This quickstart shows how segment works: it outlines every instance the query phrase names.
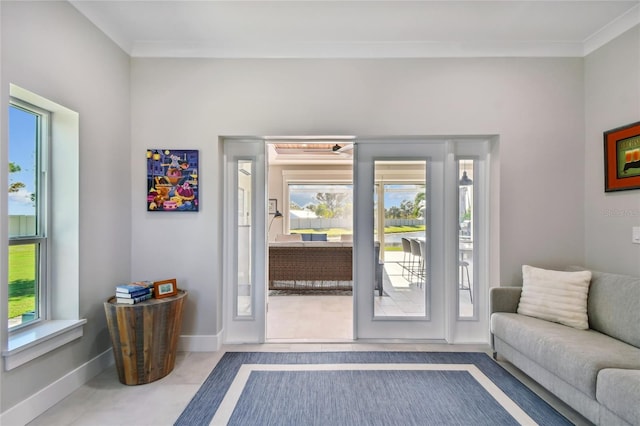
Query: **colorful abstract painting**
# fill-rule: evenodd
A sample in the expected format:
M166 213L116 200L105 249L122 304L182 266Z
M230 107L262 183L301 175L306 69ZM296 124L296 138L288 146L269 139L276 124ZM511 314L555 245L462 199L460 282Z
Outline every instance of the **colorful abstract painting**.
M198 211L199 206L198 175L198 150L148 149L146 153L147 161L147 211L161 212L173 212Z

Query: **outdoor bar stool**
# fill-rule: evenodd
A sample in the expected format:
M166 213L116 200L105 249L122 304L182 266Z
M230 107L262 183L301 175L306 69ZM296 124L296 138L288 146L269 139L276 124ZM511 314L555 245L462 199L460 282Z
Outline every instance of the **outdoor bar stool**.
M411 269L413 261L411 248L411 244L408 238L402 237L401 240L403 252L402 271L402 277L408 279L411 274ZM406 271L406 277L404 276Z
M422 287L425 281L427 276L426 271L426 262L428 258L427 254L426 241L422 240L418 240L420 251L420 258L421 262L419 272L419 276L421 279L419 287Z
M465 290L469 291L470 301L473 302L472 290L471 285L468 267L469 267L469 262L460 259L459 263L460 269L460 283L459 290L463 291ZM466 272L467 285L465 285L464 276L465 276L464 272Z
M418 240L411 238L410 241L410 245L411 251L413 258L411 271L410 271L412 275L416 276L416 278L420 278L421 273L422 261L421 254L420 245Z

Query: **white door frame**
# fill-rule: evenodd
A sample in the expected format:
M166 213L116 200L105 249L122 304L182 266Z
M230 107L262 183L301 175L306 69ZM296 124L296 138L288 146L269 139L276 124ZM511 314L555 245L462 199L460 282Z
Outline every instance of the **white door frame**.
M265 253L266 241L266 223L265 219L267 210L266 189L266 175L265 142L261 139L228 139L223 140L224 185L223 234L223 339L224 343L260 343L265 341L266 329L266 257ZM251 161L250 182L247 198L249 207L248 225L246 243L240 242L238 211L240 205L239 195L239 161ZM239 307L239 299L248 297L239 293L239 252L249 257L248 265L249 287L248 311L242 311Z
M442 223L437 239L432 238L434 260L442 268L431 280L450 283L458 278L454 275L457 267L456 223L444 219L457 215L456 196L443 189L456 186L456 170L454 166L456 155L477 155L488 160L492 141L487 138L461 138L457 141L417 137L393 140L389 138L371 139L359 138L355 139L354 158L354 339L419 339L444 341L455 343L461 339L466 342L482 342L488 335L488 317L485 307L487 303L489 270L489 180L478 176L481 182L482 204L478 210L483 215L478 267L483 269L473 279L480 287L477 292L479 313L473 321L459 321L456 317L456 290L451 285L431 296L439 301L428 311L432 319L374 318L372 288L356 284L360 282L373 283L373 189L368 186L373 183L373 155L367 148L360 154L360 148L371 145L379 159L388 158L416 160L419 156L431 158L431 179L437 188L432 187L432 200L443 199L442 206L435 210L430 224ZM266 265L267 245L266 224L267 200L266 143L262 138L244 139L228 138L223 140L224 148L223 268L223 342L228 343L263 343L266 338ZM250 160L255 167L251 198L251 222L252 284L251 301L252 311L250 316L237 316L237 255L238 251L237 216L237 160ZM489 167L482 162L483 176L489 177ZM363 188L357 182L363 178L367 186ZM432 318L442 319L442 324L433 322ZM406 151L398 144L407 144Z
M430 229L429 240L431 247L431 285L425 289L425 313L421 316L388 317L375 315L372 283L374 283L374 243L373 239L374 219L374 201L373 197L375 186L374 165L376 160L389 160L410 161L423 160L429 162L427 179L429 179L431 201L444 200L446 144L442 141L421 140L417 139L399 140L384 139L364 140L358 139L354 154L354 333L354 337L360 339L418 339L440 341L446 341L446 321L448 314L444 283L448 281L444 250L437 249L446 245L445 219L448 209L445 202L432 202L429 223Z

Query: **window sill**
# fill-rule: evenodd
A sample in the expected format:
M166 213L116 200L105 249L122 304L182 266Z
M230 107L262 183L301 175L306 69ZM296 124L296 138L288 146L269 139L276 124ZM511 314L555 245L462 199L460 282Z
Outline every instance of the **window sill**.
M80 320L55 320L45 321L41 323L22 331L15 333L9 337L8 349L2 353L4 360L4 367L5 371L13 369L51 351L67 343L79 338L83 335L83 325L87 322L85 318Z

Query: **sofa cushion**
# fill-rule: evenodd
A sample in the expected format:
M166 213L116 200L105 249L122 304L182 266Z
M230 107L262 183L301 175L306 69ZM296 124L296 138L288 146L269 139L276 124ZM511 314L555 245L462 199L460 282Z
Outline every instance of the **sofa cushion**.
M638 306L640 299L640 278L628 276L593 271L588 300L588 311L590 328L601 332L640 348L640 310Z
M640 349L593 330L579 330L559 324L513 313L494 313L491 317L491 332L536 363L592 398L596 398L596 378L599 371L604 368L617 368L640 369Z
M596 394L597 400L609 410L633 425L640 425L640 370L612 369L604 369L599 372L597 379L597 390Z
M559 323L583 330L588 328L587 307L587 300L591 275L591 271L580 271L572 272L547 270L524 265L522 269L523 277L523 288L517 311L517 313Z
M302 236L299 234L277 234L276 237L275 241L280 242L285 242L302 241Z
M326 233L322 233L318 234L314 233L300 233L295 235L301 235L302 239L302 241L326 241L328 240L327 235Z

